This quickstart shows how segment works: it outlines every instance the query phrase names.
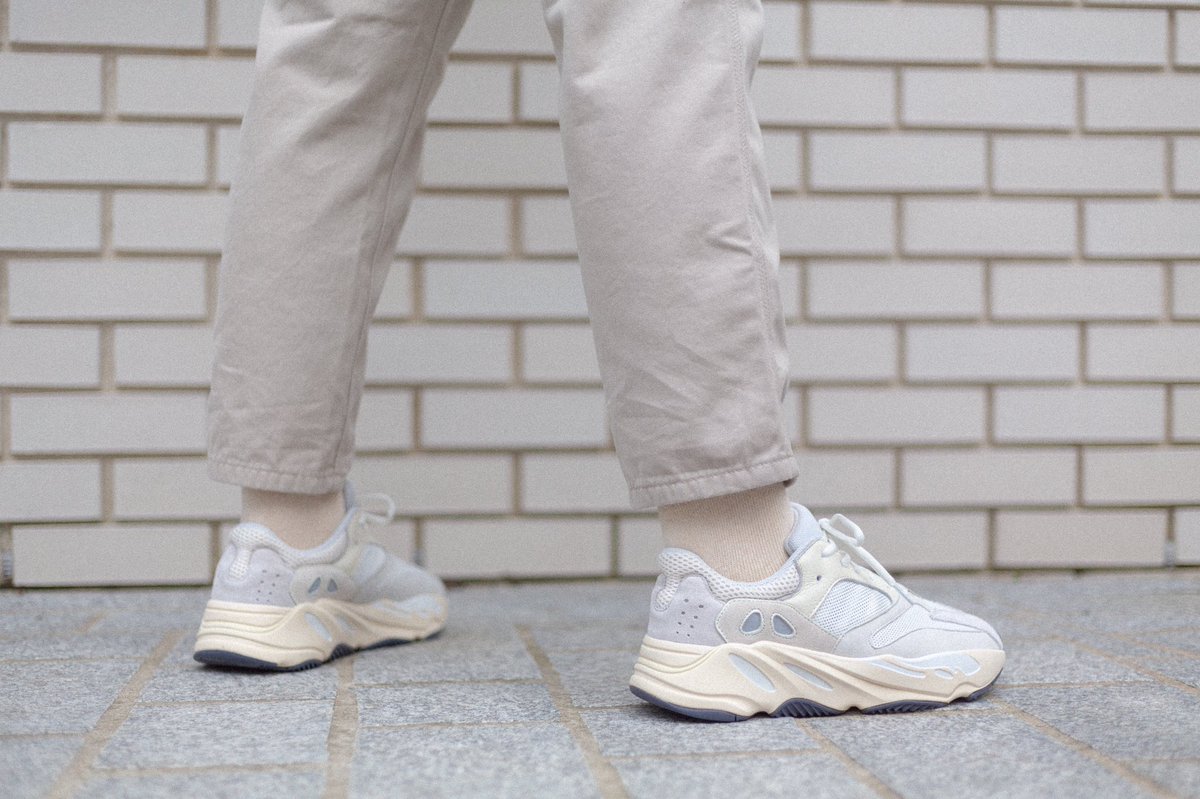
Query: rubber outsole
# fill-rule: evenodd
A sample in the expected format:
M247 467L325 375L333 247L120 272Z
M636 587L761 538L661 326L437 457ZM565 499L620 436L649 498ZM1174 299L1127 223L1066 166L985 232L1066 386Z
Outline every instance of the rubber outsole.
M435 638L442 632L439 630L423 638L409 639L390 639L378 642L365 647L353 648L343 644L337 645L333 650L330 657L324 660L311 660L292 666L285 666L223 650L199 650L192 655L195 660L208 666L244 670L275 672L292 672L308 670L331 662L342 657L358 652L411 643Z
M769 713L746 716L718 710L683 707L660 699L639 688L630 686L631 693L644 701L677 714L700 720L714 722L730 722L743 721L755 716L809 718L841 715L854 709L838 710L810 700L796 699L784 703ZM900 701L859 709L862 714L883 714L926 711L946 707L954 703L975 701L991 691L999 676L999 672L991 682L968 695L948 702L918 700Z

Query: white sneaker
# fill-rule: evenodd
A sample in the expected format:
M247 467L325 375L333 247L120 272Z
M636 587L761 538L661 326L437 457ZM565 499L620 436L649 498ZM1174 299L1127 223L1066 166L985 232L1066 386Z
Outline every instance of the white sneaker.
M443 628L448 610L444 586L437 577L387 552L381 545L370 540L365 529L370 524L387 524L395 513L395 504L383 493L362 496L385 500L389 509L382 515L368 512L358 505L349 481L344 487L346 514L329 540L314 549L298 550L286 544L264 525L245 521L231 530L231 541L217 567L211 597L206 606L195 645L194 658L201 663L266 670L296 670L310 668L356 650L407 642L431 636Z
M636 696L683 715L714 721L738 721L759 713L801 717L839 714L855 707L867 712L897 712L938 707L958 699L973 700L988 691L1006 663L1002 642L993 628L979 618L917 596L900 584L862 547L863 531L841 514L819 521L803 506L793 503L796 521L785 546L791 557L775 575L756 583L737 583L717 573L692 551L668 547L658 557L662 573L653 589L649 624L629 686Z

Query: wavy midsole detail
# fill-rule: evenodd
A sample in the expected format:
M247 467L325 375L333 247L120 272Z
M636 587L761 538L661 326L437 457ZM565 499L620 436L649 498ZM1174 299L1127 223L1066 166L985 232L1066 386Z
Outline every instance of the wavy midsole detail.
M429 593L400 603L388 600L365 604L322 598L289 608L212 600L206 605L194 651L221 650L272 663L285 668L316 660L328 660L338 646L360 649L386 641L408 641L426 637L443 628L446 616L445 597Z
M904 658L893 655L852 658L771 642L747 644L730 643L708 647L675 643L647 637L643 640L630 685L664 701L686 708L724 711L745 717L760 712L771 713L785 703L797 699L811 701L834 710L863 709L898 702L949 702L970 694L991 683L1003 667L1006 657L1002 650L964 650L943 652L917 658Z

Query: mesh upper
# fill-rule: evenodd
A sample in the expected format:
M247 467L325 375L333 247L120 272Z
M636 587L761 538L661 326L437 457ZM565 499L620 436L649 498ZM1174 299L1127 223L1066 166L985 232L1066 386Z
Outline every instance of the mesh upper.
M879 590L851 580L843 579L831 587L813 616L812 621L832 635L839 638L851 630L878 616L891 606L892 600L885 594Z

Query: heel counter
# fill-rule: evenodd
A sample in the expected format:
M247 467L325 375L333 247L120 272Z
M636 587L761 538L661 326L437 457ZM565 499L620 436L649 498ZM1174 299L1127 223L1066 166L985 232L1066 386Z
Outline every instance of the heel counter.
M226 549L219 563L214 577L212 598L223 601L283 607L289 607L295 604L290 593L292 571L273 550L262 548L248 550L232 542ZM235 569L234 565L240 560L245 563L244 569Z
M724 642L716 623L723 603L713 597L704 578L698 574L690 574L684 577L660 576L655 585L652 595L647 635L655 639L687 644L708 645L718 645Z

